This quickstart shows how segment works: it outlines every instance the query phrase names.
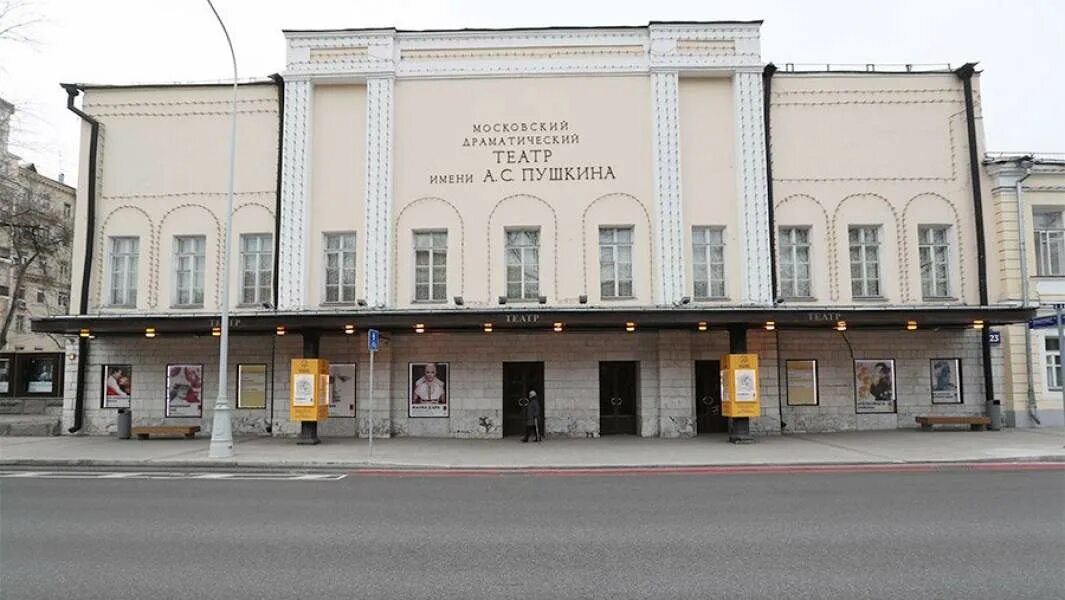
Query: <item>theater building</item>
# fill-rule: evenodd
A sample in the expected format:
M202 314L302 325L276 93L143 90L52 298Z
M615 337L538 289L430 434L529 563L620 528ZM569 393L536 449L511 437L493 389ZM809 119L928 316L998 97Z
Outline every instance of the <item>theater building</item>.
M320 356L333 365L330 414L321 435L366 435L372 414L376 435L496 438L521 432L519 399L533 389L542 397L547 437L592 437L611 434L675 437L726 431L720 405L719 360L732 350L759 356L761 414L751 426L762 433L912 428L917 414L983 415L995 389L990 326L1023 321L1035 313L1002 285L1005 251L995 233L1010 215L994 210L983 155L978 73L973 68L820 70L767 66L760 56L759 22L710 22L626 27L435 31L364 30L286 31L287 63L282 75L239 86L235 212L229 278L222 277L230 87L223 85L67 86L70 106L83 117L74 285L81 295L70 316L36 320L38 330L68 334L64 429L98 434L114 429L116 407L130 405L135 423L209 424L216 390L221 286L230 285L232 314L229 377L235 432L287 435L299 429L288 417L290 359ZM381 330L371 407L366 330Z

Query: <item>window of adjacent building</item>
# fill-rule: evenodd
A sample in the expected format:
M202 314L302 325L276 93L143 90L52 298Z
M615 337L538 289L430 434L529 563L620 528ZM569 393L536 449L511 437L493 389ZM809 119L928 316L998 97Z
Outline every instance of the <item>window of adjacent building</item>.
M4 296L5 297L10 295L10 290L9 286L4 285L0 285L0 296Z
M22 300L26 299L25 298L25 288L23 287L18 287L16 290L15 295L15 299Z
M1045 340L1046 372L1046 380L1048 389L1061 389L1062 383L1062 362L1061 351L1058 338L1047 336Z
M533 229L514 229L505 231L506 298L515 300L534 299L540 296L539 279L539 230Z
M849 228L849 247L851 274L852 296L856 298L869 297L877 297L881 296L879 249L880 245L879 232L879 227L873 226L855 226Z
M633 227L602 227L599 231L601 298L627 298L633 296L632 255L633 239Z
M137 278L139 247L139 237L111 237L110 242L110 283L108 304L116 306L136 306Z
M922 294L925 299L934 298L950 297L949 274L949 244L948 237L949 229L945 226L920 226L919 231L919 254L922 290Z
M414 275L415 279L414 292L414 301L446 301L447 295L447 231L442 231L414 232Z
M1060 210L1035 209L1034 214L1034 222L1037 268L1037 276L1065 276L1065 221L1064 212Z
M69 298L67 293L63 292L59 292L57 295L57 302L60 307L64 309L68 308L69 304Z
M44 290L38 290L36 293L36 301L38 304L42 304L46 303L46 294Z
M175 238L174 252L175 264L175 306L202 306L204 301L204 280L206 240L204 236L179 236Z
M65 219L69 219L70 218L72 209L70 204L68 203L64 203L63 214Z
M62 261L59 265L59 273L60 281L65 282L69 280L70 274L69 265Z
M812 296L811 288L810 233L810 228L806 226L800 227L780 227L780 278L781 292L784 297L797 298L807 298Z
M26 332L25 323L25 317L21 315L17 315L14 317L15 331L21 333Z
M241 304L249 304L259 305L270 300L273 282L273 259L272 234L242 234L241 239L241 253L240 257L241 265Z
M694 227L692 232L693 240L693 264L694 296L699 299L716 298L725 298L725 290L724 227Z
M325 303L350 303L356 301L356 274L355 233L351 232L325 234Z

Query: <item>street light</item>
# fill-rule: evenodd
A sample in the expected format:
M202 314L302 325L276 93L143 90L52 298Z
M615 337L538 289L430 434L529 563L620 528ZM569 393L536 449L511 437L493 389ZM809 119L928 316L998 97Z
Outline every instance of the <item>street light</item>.
M238 81L237 63L231 39L223 22L212 1L206 0L222 29L230 51L233 67L233 96L231 108L231 129L229 155L229 171L226 220L223 243L220 350L219 351L218 388L214 409L212 431L208 454L210 458L230 458L234 457L231 417L231 409L228 402L227 393L229 318L229 261L233 214L237 111Z

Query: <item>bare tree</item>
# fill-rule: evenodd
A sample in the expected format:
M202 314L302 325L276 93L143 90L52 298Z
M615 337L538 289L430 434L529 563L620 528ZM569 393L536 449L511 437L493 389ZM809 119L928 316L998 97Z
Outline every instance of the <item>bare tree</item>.
M24 44L32 44L35 40L32 33L33 28L45 20L32 9L30 3L24 0L0 0L0 42L10 42Z

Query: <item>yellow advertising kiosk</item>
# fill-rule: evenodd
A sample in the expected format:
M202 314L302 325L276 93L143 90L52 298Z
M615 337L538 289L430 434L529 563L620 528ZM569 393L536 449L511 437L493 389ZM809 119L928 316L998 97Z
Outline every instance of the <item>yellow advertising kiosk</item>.
M759 389L758 358L757 354L729 354L722 357L721 365L722 407L722 414L730 419L758 417L761 413ZM732 427L730 422L730 432Z
M304 436L301 430L301 443L313 444L318 442L316 433L317 423L328 419L328 407L330 395L329 384L329 361L322 359L292 359L290 374L290 419L301 423L301 428L314 430L313 436Z

